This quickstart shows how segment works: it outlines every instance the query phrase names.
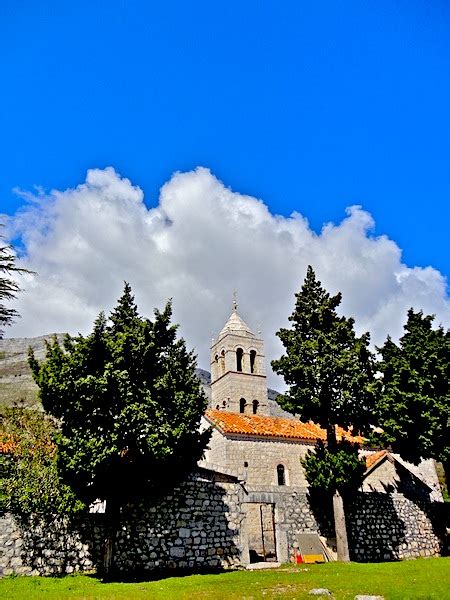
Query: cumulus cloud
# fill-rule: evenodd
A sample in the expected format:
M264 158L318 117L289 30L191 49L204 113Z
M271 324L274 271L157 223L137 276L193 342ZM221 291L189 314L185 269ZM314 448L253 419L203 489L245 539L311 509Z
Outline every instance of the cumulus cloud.
M124 279L132 285L141 314L150 315L154 307L161 307L169 297L174 299L174 318L181 324L181 333L198 354L200 367L209 368L209 344L230 314L233 289L237 290L241 315L255 331L260 327L266 343L267 364L282 351L274 332L286 323L294 305L294 293L300 288L308 264L312 265L323 284L330 293L343 292L342 313L355 318L358 331L371 331L373 343L381 344L389 332L395 338L401 333L407 309L411 306L437 315L437 322L450 325L450 307L445 278L434 268L411 268L402 263L400 247L385 236L373 237L373 218L359 206L348 207L346 218L339 224L326 224L318 235L309 227L307 219L296 211L289 217L273 215L261 200L232 191L204 168L176 174L162 187L158 205L150 210L145 206L142 190L110 168L89 170L84 183L75 188L46 194L39 190L16 215L6 220L10 236L20 236L25 250L20 262L39 274L22 281L23 291L15 305L22 317L8 332L9 336L31 336L58 331L87 333L100 310L110 310L121 292Z

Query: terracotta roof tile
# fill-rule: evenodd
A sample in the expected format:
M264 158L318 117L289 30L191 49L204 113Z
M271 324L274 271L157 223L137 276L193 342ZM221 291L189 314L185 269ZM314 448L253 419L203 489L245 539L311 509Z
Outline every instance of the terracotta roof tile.
M231 434L261 437L281 438L307 441L326 440L326 432L318 426L312 423L304 423L295 419L258 415L248 415L210 409L206 411L206 418L225 434ZM363 439L359 437L353 437L347 432L341 428L338 428L338 436L357 442L362 442Z
M389 453L385 450L381 450L365 457L366 467L368 469L369 469L387 455Z
M15 441L9 440L7 441L0 441L0 454L12 454L16 447Z

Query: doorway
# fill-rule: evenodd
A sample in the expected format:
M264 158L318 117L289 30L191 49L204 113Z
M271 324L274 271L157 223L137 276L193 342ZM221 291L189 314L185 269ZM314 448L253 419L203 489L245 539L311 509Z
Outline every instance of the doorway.
M250 563L263 562L276 562L277 558L276 549L275 520L275 506L271 503L248 503L246 511L246 526L248 537L249 557Z

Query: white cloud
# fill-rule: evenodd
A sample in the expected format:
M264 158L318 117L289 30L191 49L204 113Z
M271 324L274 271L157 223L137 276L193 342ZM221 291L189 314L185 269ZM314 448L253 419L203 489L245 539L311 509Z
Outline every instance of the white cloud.
M330 293L343 292L342 313L355 317L358 331L369 330L375 343L382 343L388 332L395 337L401 333L407 309L412 306L437 315L437 322L450 325L450 305L444 277L434 268L409 268L401 262L401 249L385 236L372 237L373 217L358 206L350 207L346 218L339 224L327 224L319 235L311 230L305 217L296 211L290 218L272 215L263 201L231 191L203 167L187 173L177 173L162 188L158 207L147 210L140 189L109 168L89 170L85 183L76 188L44 194L40 190L26 206L7 222L9 232L23 238L25 254L21 262L39 274L21 283L25 290L14 305L23 316L8 332L9 336L33 336L55 331L88 332L97 313L102 309L110 310L121 292L124 280L131 282L141 314L151 315L154 306L161 307L169 296L174 298L175 319L182 324L181 333L199 354L199 366L209 368L209 343L229 315L233 289L238 290L241 314L255 331L260 324L266 343L267 363L280 354L280 346L274 334L279 327L285 325L294 305L294 293L300 288L308 263L313 266L319 278Z

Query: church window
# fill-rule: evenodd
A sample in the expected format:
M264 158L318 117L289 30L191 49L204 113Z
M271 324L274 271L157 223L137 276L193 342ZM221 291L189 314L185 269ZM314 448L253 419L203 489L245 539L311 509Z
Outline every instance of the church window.
M225 350L222 350L221 353L220 360L220 364L221 374L224 374L225 372Z
M257 412L259 404L258 400L253 400L252 405L253 414L257 414Z
M245 413L246 400L243 398L241 398L240 401L240 413Z
M250 353L250 372L253 373L255 372L255 366L256 352L255 350L251 350Z
M246 461L244 461L244 468L247 468L248 466L248 462Z
M243 354L243 350L242 348L238 348L236 351L236 367L237 371L242 371L242 364Z
M278 486L282 486L286 485L285 474L285 469L284 465L280 464L277 467L277 476Z

